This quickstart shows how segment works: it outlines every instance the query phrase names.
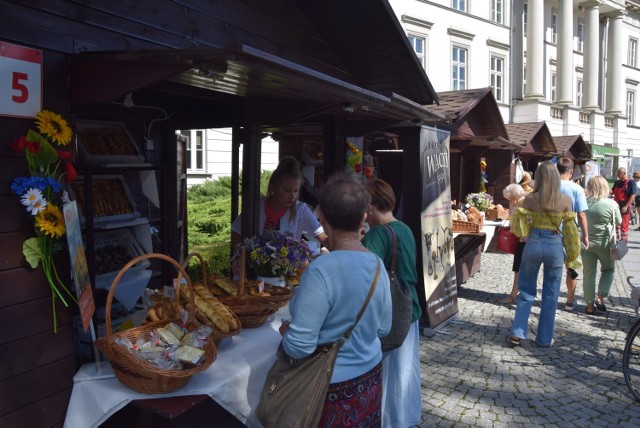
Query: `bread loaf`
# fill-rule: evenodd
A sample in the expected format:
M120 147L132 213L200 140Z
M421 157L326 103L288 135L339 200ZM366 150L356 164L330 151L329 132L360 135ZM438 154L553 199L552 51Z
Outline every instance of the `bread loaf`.
M193 286L196 292L194 297L196 308L210 320L215 326L219 330L225 333L239 328L238 321L232 312L208 291L204 286ZM188 286L180 285L180 293L190 302L190 292Z
M209 305L213 307L216 312L222 317L232 331L240 328L239 322L230 309L225 305L218 300L205 286L201 284L194 285L194 289L199 296L206 301Z
M238 292L238 285L234 283L234 282L227 278L221 277L213 277L212 280L213 283L224 290L224 291L233 296L237 296Z

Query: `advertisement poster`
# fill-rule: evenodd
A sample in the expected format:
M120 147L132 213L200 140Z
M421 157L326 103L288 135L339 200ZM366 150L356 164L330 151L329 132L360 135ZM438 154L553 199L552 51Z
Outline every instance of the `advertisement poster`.
M74 278L76 294L78 299L80 312L83 324L83 330L87 331L92 317L95 310L95 305L92 293L92 289L85 254L76 202L72 201L65 204L63 208L66 229L66 233L72 272Z
M426 302L428 328L434 329L458 312L454 246L451 217L451 196L449 150L450 134L444 131L423 127L420 137L420 167L422 184L421 219L423 271Z

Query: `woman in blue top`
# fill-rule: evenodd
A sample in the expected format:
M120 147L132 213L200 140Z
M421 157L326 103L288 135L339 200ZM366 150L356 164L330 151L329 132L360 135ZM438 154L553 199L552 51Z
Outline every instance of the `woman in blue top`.
M365 220L370 198L365 186L344 176L330 180L321 190L319 197L320 221L328 235L326 243L331 252L314 259L303 273L300 284L290 303L291 323L284 322L281 329L283 350L292 358L300 359L313 353L318 345L335 341L354 323L357 315L368 294L376 272L378 257L364 247L360 240L360 228ZM382 391L381 383L382 363L382 352L379 338L388 334L391 326L391 299L387 272L381 264L376 288L364 313L350 337L340 348L325 403L320 426L380 426Z
M418 322L421 312L416 289L417 279L415 239L411 230L407 225L395 218L392 211L395 206L396 200L392 187L383 180L375 179L366 185L372 199L367 216L367 221L371 229L366 233L363 242L366 247L383 259L385 267L389 270L392 262L393 250L392 240L385 229L386 224L392 228L396 236L396 274L401 283L410 290L413 302L412 325L402 345L398 348L385 352L383 359L383 381L382 426L390 428L404 428L419 425L421 418L421 383L419 345L419 329Z

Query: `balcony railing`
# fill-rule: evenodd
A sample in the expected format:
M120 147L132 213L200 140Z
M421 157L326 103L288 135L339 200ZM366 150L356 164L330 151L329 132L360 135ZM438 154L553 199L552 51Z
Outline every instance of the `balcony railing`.
M614 116L605 116L604 119L604 126L607 127L613 127Z
M563 119L563 113L564 109L560 107L556 107L552 106L550 110L550 114L553 119Z
M579 112L579 122L582 123L586 124L590 124L591 120L591 112Z

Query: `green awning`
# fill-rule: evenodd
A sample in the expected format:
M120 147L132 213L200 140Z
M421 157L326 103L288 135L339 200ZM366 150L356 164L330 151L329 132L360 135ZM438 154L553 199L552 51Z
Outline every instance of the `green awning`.
M612 157L616 157L620 156L620 150L617 148L592 144L590 146L592 155L592 159L601 159L607 156Z

